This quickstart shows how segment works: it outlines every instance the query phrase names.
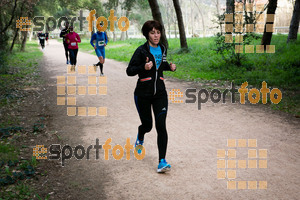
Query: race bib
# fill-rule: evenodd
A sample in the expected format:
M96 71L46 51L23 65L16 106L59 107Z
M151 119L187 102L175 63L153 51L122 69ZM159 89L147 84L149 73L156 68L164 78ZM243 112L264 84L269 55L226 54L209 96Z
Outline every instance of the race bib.
M44 37L40 37L40 39L43 39L41 40L46 39Z
M76 46L76 42L72 42L71 45L72 46Z
M103 41L98 41L98 46L104 46L105 42Z

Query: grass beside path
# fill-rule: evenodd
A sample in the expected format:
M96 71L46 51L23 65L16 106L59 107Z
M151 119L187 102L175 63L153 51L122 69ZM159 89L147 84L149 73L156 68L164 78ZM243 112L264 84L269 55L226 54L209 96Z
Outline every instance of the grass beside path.
M0 75L0 108L8 105L13 102L20 97L19 92L22 88L30 86L37 80L38 76L38 65L42 58L42 52L37 48L39 47L36 41L27 42L26 51L22 52L14 50L12 53L7 55L2 68ZM14 49L18 49L17 45Z
M168 61L171 61L177 65L177 69L176 73L166 72L165 75L188 81L194 81L203 83L210 82L217 82L222 85L226 83L234 81L237 86L247 81L249 85L248 88L252 86L260 89L263 81L267 81L268 87L276 87L283 91L283 100L277 105L272 105L273 109L278 109L298 115L300 115L300 63L299 54L300 56L300 40L293 44L286 44L287 35L281 35L280 34L272 36L272 45L275 45L275 53L266 53L260 54L256 53L250 54L242 54L246 56L242 62L242 66L238 67L232 64L227 63L223 60L221 55L217 54L214 50L216 48L215 43L215 37L203 38L187 38L190 52L186 53L181 52L179 39L169 39ZM145 42L145 39L130 39L125 41L118 41L114 42L110 41L106 47L106 57L120 61L129 62L136 48ZM79 45L79 49L87 52L96 55L88 39L82 39L82 43ZM255 45L260 45L260 40L255 40L250 44Z
M2 55L0 67L0 187L0 199L33 199L34 197L41 199L35 191L31 187L29 183L34 179L36 173L37 161L32 155L32 149L24 143L24 140L29 137L34 137L40 127L36 127L36 124L33 125L33 132L25 126L32 126L29 124L25 124L23 120L25 116L21 116L25 113L19 113L19 109L23 104L23 100L27 97L31 98L31 94L26 91L25 88L35 87L39 82L39 65L42 59L42 54L36 41L28 41L26 47L26 51L22 52L18 51L19 47L18 45L15 46L15 50L10 54ZM26 158L21 156L26 154ZM28 117L32 117L29 113Z

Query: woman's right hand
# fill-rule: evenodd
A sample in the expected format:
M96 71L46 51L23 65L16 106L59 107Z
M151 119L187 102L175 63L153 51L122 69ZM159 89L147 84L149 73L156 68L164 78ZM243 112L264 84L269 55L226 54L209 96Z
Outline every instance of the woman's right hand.
M96 45L95 44L94 49L97 49Z
M146 59L145 70L151 70L151 68L153 67L153 63L151 60L149 63L149 58L147 57Z

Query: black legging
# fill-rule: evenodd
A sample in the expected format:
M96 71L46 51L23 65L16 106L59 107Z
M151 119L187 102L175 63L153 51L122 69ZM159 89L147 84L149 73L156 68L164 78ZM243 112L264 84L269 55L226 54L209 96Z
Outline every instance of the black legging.
M69 60L69 53L68 44L67 43L63 43L65 51L65 55L68 62Z
M159 154L159 162L161 159L165 159L167 149L168 137L166 127L166 120L168 105L168 100L167 95L162 95L164 96L152 97L145 97L135 96L135 102L140 118L142 124L139 126L138 130L139 140L144 140L144 136L146 133L151 131L152 127L152 121L151 104L152 106L155 118L155 123L158 136L157 137L157 142Z
M70 55L70 64L72 65L76 65L77 61L77 57L78 49L69 49Z
M45 40L44 39L40 39L40 44L43 49L45 46Z

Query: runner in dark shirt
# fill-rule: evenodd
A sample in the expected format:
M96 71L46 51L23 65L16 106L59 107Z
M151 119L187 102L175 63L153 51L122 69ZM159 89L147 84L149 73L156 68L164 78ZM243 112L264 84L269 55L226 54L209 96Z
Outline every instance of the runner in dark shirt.
M66 36L69 32L69 23L67 22L66 21L65 28L61 31L60 36L61 37L63 38L63 43L65 51L66 61L67 59L66 64L70 64L69 59L70 56L69 55L68 43L67 43L65 38Z
M45 42L46 34L41 32L37 34L39 35L38 36L40 43L40 44L43 50L45 46Z

